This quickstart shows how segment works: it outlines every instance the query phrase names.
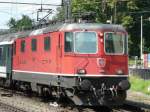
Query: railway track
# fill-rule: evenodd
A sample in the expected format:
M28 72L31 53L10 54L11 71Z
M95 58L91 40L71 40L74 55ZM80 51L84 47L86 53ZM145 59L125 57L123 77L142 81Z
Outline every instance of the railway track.
M138 107L137 107L130 105L125 105L119 108L115 108L111 110L114 110L111 112L148 112L150 111L145 111Z
M140 105L142 104L130 101L126 101L124 105L120 107L112 109L113 111L114 112L150 112L150 107L145 105Z
M74 107L68 106L69 103L57 105L53 106L49 104L55 101L48 102L44 103L46 102L41 101L41 99L33 96L34 97L27 97L27 95L22 92L14 91L2 88L0 88L0 112L150 112L150 107L143 104L138 103L130 101L126 101L124 105L116 108L98 107L92 107L94 108L86 107L82 107L72 106Z
M0 101L0 112L28 112L20 108L14 107L16 106L9 105Z

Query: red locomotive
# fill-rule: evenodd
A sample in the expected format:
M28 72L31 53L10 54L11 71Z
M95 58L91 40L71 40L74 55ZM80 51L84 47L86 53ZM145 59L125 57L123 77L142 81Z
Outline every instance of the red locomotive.
M7 71L5 72L6 76L1 79L10 79L10 83L14 86L19 88L23 88L26 90L32 90L44 95L46 92L50 95L54 94L58 97L64 96L69 98L77 105L117 105L123 103L126 97L126 90L128 90L130 86L128 80L128 64L127 33L123 27L119 25L102 24L90 23L65 23L67 24L55 25L29 32L20 33L16 33L11 43L2 46L9 45L11 50L13 48L12 62L10 62L13 67L9 66L9 73Z

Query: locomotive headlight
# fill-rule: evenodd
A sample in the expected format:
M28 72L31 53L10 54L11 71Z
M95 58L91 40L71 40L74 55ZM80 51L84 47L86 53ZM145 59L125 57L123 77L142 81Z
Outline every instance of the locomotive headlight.
M117 69L117 74L119 75L123 75L124 74L123 70L119 69L118 71Z
M86 74L86 70L84 69L78 69L77 72L77 74Z

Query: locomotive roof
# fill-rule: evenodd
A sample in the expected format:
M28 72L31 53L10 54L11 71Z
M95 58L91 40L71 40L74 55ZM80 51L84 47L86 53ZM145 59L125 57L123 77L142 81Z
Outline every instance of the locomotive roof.
M81 30L79 29L84 30L86 29L87 30L105 30L120 31L125 31L125 29L120 25L107 24L93 23L76 23L72 24L65 24L59 29L63 31L68 30Z
M65 24L61 24L49 25L48 27L35 30L25 31L21 32L13 33L2 35L0 35L0 45L7 44L12 44L15 39L18 38L26 37L31 36L42 34L50 32L59 31L64 31L79 30L104 30L119 31L123 31L124 33L125 29L120 25L105 24L93 23L63 23Z
M28 36L31 31L25 31L27 32L22 32L12 33L1 35L0 36L0 45L12 44L16 38L23 37L24 37Z

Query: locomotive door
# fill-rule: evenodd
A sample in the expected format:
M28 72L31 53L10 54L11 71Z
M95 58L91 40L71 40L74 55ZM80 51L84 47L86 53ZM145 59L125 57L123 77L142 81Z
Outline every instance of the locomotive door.
M58 38L58 42L56 54L56 62L57 66L56 64L57 68L57 73L61 73L62 59L62 42L61 44L62 40L62 35L61 34L57 34L59 35Z
M12 70L12 45L8 45L10 46L7 46L7 51L6 58L6 62L7 70L6 68L7 73L9 73L10 74Z

